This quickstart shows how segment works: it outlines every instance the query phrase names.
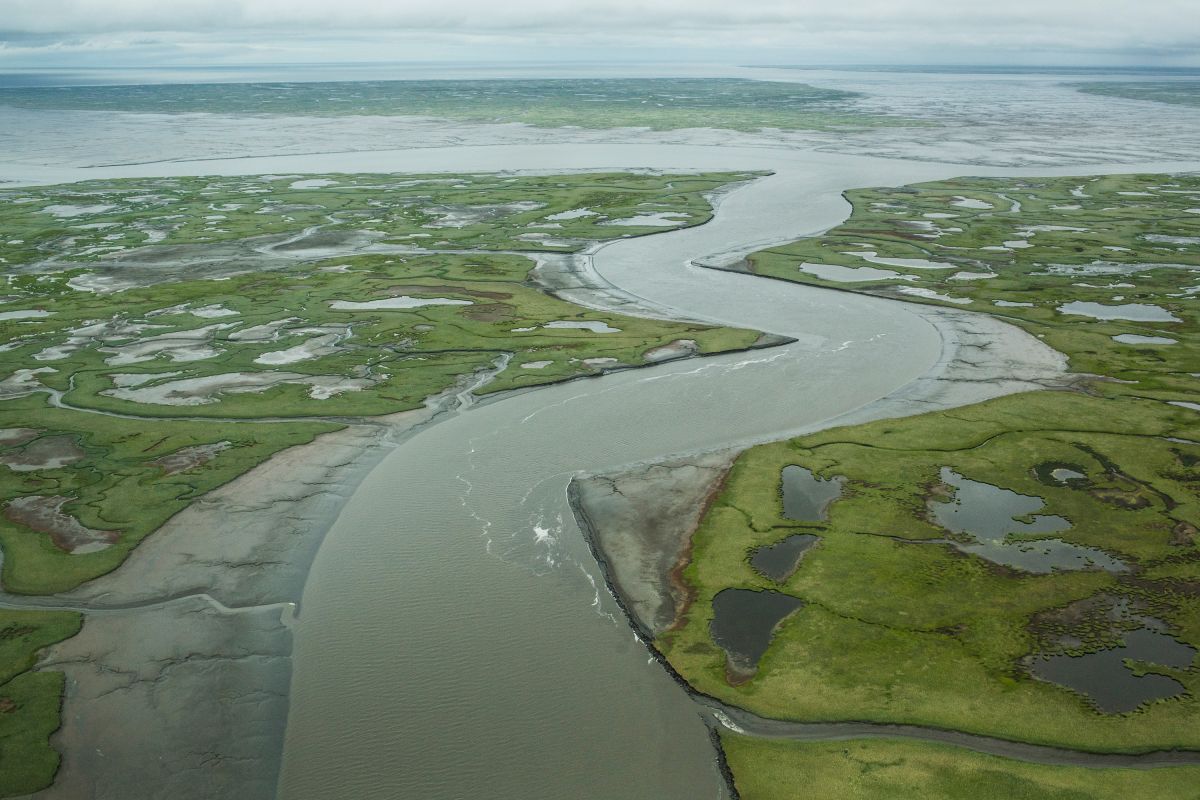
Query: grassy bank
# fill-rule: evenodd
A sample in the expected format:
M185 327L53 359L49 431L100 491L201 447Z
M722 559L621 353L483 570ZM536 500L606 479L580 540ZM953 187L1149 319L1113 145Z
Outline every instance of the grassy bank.
M58 766L60 755L49 745L49 736L60 726L59 715L64 676L59 673L36 673L28 671L41 648L70 637L78 631L82 620L81 615L63 612L10 611L0 610L0 798L28 794L48 786Z
M576 251L596 241L703 223L712 213L705 194L749 174L712 175L430 176L332 175L106 181L1 191L0 215L10 236L0 250L10 270L0 320L5 342L0 368L0 499L9 501L0 524L6 589L31 594L63 591L115 568L140 541L188 503L280 451L337 426L320 420L374 416L408 410L487 371L495 371L479 391L494 391L549 383L651 361L665 354L718 352L752 345L758 333L587 311L549 295L530 281L531 258L498 249ZM46 392L60 392L70 407L137 417L136 421L47 407ZM297 418L296 424L248 424L262 418ZM392 254L355 255L366 245L392 249ZM454 252L409 252L417 246Z
M1124 715L1101 714L1076 692L1031 677L1023 666L1030 656L1095 650L1111 645L1127 625L1108 619L1110 604L1085 601L1118 596L1166 623L1181 640L1200 646L1200 602L1189 589L1200 577L1194 541L1180 542L1174 531L1182 525L1200 525L1195 488L1200 472L1188 464L1196 447L1166 440L1196 434L1195 412L1143 401L1047 393L1009 397L960 410L825 432L747 451L736 463L722 492L693 537L693 557L683 576L696 594L682 624L657 642L675 668L701 691L768 717L809 721L853 720L920 724L1068 747L1131 751L1200 745L1195 692L1200 676L1191 669L1164 671L1187 686L1187 693ZM1053 536L1117 556L1131 567L1125 574L1088 569L1032 574L996 565L944 543L951 535L929 518L930 499L945 496L939 474L946 466L973 480L1046 500L1042 513L1066 517L1072 527ZM739 684L727 676L725 652L710 637L713 596L728 587L782 591L806 603L780 626L754 677ZM828 522L800 525L783 518L778 482L782 468L795 463L825 477L845 476L845 495L832 505ZM817 533L822 539L783 584L764 578L748 562L753 550L797 532ZM1062 463L1079 466L1087 481L1058 486L1038 479L1039 467ZM1073 627L1083 641L1068 646L1050 620L1067 606L1080 609Z
M758 800L853 797L857 800L977 800L1119 800L1131 797L1151 797L1173 800L1194 798L1200 767L1175 767L1150 770L1045 766L996 757L933 743L883 739L813 742L764 741L725 733L722 742L742 800Z

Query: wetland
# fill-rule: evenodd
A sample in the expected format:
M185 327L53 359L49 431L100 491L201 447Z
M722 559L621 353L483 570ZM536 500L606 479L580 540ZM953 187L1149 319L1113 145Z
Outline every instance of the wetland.
M128 764L148 753L145 782L193 773L236 795L272 797L283 751L282 796L456 796L464 791L527 798L533 778L551 795L699 797L724 791L697 708L632 638L564 501L575 474L633 464L652 477L664 453L682 454L664 474L671 491L640 507L679 523L642 552L655 574L683 578L676 595L646 593L642 606L681 644L665 654L695 687L767 704L794 701L780 666L815 663L828 719L859 713L885 684L900 694L883 712L911 722L936 716L916 663L921 655L955 675L939 725L965 705L1038 702L1077 721L1087 698L1023 672L1026 656L1079 658L1116 650L1150 617L1180 642L1189 641L1185 548L1195 539L1185 488L1191 466L1189 339L1188 285L1157 278L1192 262L1188 252L1146 254L1113 231L1090 259L1046 253L1004 294L1002 251L1026 255L1054 237L1094 233L1091 221L1056 220L1012 180L955 179L938 206L899 229L905 242L943 242L969 228L985 257L902 248L869 225L827 261L853 273L884 299L701 269L805 237L846 219L845 188L943 181L976 168L738 148L639 145L469 147L48 171L60 180L126 181L133 197L66 196L76 187L13 187L13 200L47 189L43 215L57 231L42 239L14 201L22 236L8 240L18 297L13 368L2 383L12 408L5 462L65 476L24 491L95 532L123 531L106 551L55 557L27 579L84 583L48 601L84 609L83 633L21 634L30 653L60 638L8 694L30 741L46 742L54 714L15 693L26 681L65 678L57 792L127 797ZM942 472L1045 503L1044 514L1071 520L1060 540L1121 558L1124 573L1093 568L1025 574L960 552L966 538L928 520L930 499L954 495ZM885 788L900 758L904 780L969 792L981 764L1010 785L1171 794L1189 770L1083 772L875 738L851 746ZM720 590L787 596L802 605L778 621L751 678L734 686L704 615ZM1075 744L1092 750L1149 748L1185 738L1192 674L1176 658L1147 672L1186 687L1120 720L1081 721ZM774 797L792 764L844 781L832 746L755 739L741 749L725 730L725 751L743 796ZM1050 402L1027 397L938 412L1014 391L1062 385L1060 360L1043 340L1109 378ZM714 181L671 198L617 199L633 165ZM1099 320L1054 310L1073 301L1163 307L1183 322ZM785 515L784 468L794 467L837 496ZM222 533L270 523L308 543L292 551L245 547ZM694 455L800 435L818 438L761 462ZM140 538L127 514L135 484L164 498L156 534ZM721 516L736 582L695 572L716 551L702 534ZM1104 207L1157 201L1159 190L1122 175ZM820 429L931 409L941 417L895 421L821 439ZM216 684L230 701L225 729L210 722L201 699ZM1002 714L965 713L948 721L960 729L1001 730ZM1016 288L1037 273L1070 278L1049 298ZM481 339L492 358L451 360L435 349ZM60 566L100 556L124 565L93 579ZM1132 615L1114 620L1091 600L1102 590L1129 599ZM1187 248L1195 232L1162 228L1145 247ZM870 141L912 148L926 133L901 126ZM127 494L93 482L96 464L118 464ZM89 740L113 718L130 719L128 742ZM165 707L189 722L188 739L153 727ZM197 194L191 229L173 229L170 208ZM138 207L137 180L169 195L162 209ZM1054 205L1086 205L1092 176L1082 177ZM79 236L74 258L43 264L65 236ZM130 298L129 319L111 320L93 310ZM1138 226L1149 210L1091 208ZM1037 546L1045 531L1006 531L1015 547ZM953 309L998 309L1024 330ZM792 343L751 354L761 329ZM54 752L41 745L28 770L35 784ZM585 168L605 175L471 173ZM1166 336L1175 346L1112 342L1116 336ZM261 749L222 730L266 730ZM1038 213L1009 227L975 215ZM1044 741L1070 738L1032 713ZM68 492L88 490L88 504L54 506ZM292 694L286 745L273 737ZM851 653L820 650L850 630ZM828 589L844 575L866 600ZM447 597L476 610L447 621ZM751 561L778 553L776 579ZM189 763L194 741L221 757ZM91 111L103 142L110 111ZM1064 433L1046 420L1086 421ZM633 172L643 190L663 176ZM861 673L861 706L846 686ZM606 197L579 197L592 180ZM181 295L152 305L151 290ZM1069 331L1088 347L1058 344ZM137 101L113 92L111 108ZM993 600L1029 592L1025 604Z

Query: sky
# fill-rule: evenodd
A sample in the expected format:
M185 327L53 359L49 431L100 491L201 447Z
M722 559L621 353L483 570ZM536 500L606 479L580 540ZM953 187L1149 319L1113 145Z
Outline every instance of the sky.
M0 15L0 68L153 67L321 62L596 62L710 62L728 64L1010 64L1082 66L1200 66L1200 0L741 0L4 0Z

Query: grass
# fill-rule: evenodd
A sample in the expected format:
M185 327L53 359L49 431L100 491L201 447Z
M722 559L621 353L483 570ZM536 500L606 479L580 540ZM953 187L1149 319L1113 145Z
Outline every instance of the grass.
M60 673L39 673L27 671L34 663L39 649L74 635L79 630L82 615L66 612L18 611L0 610L0 798L28 794L49 786L59 765L59 754L49 745L49 737L59 726L61 696L65 677Z
M242 244L241 255L256 255L248 246L318 226L324 237L368 231L367 239L378 243L458 249L574 252L591 243L663 230L653 225L609 225L651 213L672 213L684 226L703 223L712 216L705 194L729 183L754 177L752 173L675 174L600 173L549 176L337 174L310 176L219 176L89 181L57 186L0 190L0 266L40 265L35 271L46 271L48 258L56 267L129 255L129 251L153 245L159 249L137 255L192 256L186 272L202 275L204 262L229 252L212 246ZM201 250L168 251L162 248L180 245L205 245ZM593 213L548 220L561 213L581 209Z
M583 310L527 284L531 261L518 255L356 256L276 271L233 276L223 281L182 281L122 291L122 319L161 326L145 332L147 337L192 331L213 353L201 359L178 363L168 352L135 364L121 364L111 348L83 347L62 359L38 363L36 355L66 342L77 328L111 313L112 298L63 289L76 272L30 283L41 299L24 301L54 313L43 321L12 323L25 333L10 357L31 367L50 366L59 371L42 376L45 384L65 391L71 405L146 416L280 417L374 415L420 407L426 398L452 386L459 377L489 367L502 354L512 355L511 365L483 389L490 392L600 373L606 365L643 365L647 350L681 339L693 339L703 353L748 347L759 337L756 332L657 321ZM113 375L151 375L142 388L188 379L231 374L279 372L368 380L369 386L314 400L308 386L289 384L259 393L229 394L185 407L136 401L113 396ZM332 352L292 363L269 366L257 360L331 332L350 335ZM399 295L464 301L468 306L437 305L407 310L336 310L331 304L340 301L369 301ZM215 303L238 314L218 319L197 318L187 308L163 315L160 311L185 305L192 309ZM286 321L272 339L257 342L237 339L241 330ZM588 330L541 327L555 321L604 323L618 332L598 334ZM521 368L522 363L551 362L537 370ZM203 333L215 323L233 327ZM596 358L613 359L603 365L588 361ZM347 272L322 271L330 266Z
M0 378L37 369L30 394L0 403L0 427L36 429L39 440L0 446L0 459L18 458L47 437L68 437L86 456L62 467L19 471L0 467L0 501L24 496L69 498L62 511L91 530L120 532L114 545L94 553L69 553L12 513L0 518L4 586L10 591L35 595L64 591L116 568L139 542L190 502L282 450L336 428L345 419L407 411L508 359L479 392L494 392L598 374L609 367L644 365L648 351L681 339L692 340L703 354L743 348L757 341L758 332L655 321L587 310L555 298L531 282L532 255L553 243L518 238L548 224L570 252L596 241L659 230L600 223L668 211L684 226L705 222L712 215L706 194L750 173L708 175L442 176L333 175L301 180L293 176L108 181L0 191L7 243L0 248L11 268L4 310L36 310L42 317L0 319L7 346L0 356ZM280 241L320 225L331 229L321 245L351 252L341 259L303 253L287 259L259 253L268 232ZM156 461L169 453L219 442L225 448L206 464L169 476ZM362 236L446 251L359 255L343 242ZM334 308L337 302L365 302L398 296L458 303L399 310ZM268 379L273 385L225 392L230 379ZM610 332L544 327L558 321L603 324ZM123 281L97 292L79 288L99 274ZM60 392L68 407L102 414L47 407L43 392ZM252 424L264 418L295 418L295 424ZM215 381L213 388L188 391L189 381ZM578 208L590 213L545 221Z
M1198 449L1163 439L1196 434L1195 413L1147 401L1091 398L1058 393L1015 396L956 411L826 432L750 450L738 460L720 496L693 537L693 557L683 576L697 593L682 624L657 642L674 667L701 691L768 717L811 721L860 720L913 723L1077 748L1133 751L1175 746L1200 748L1195 692L1200 675L1188 669L1169 673L1189 687L1189 695L1158 702L1129 715L1100 715L1079 694L1029 677L1022 665L1029 654L1063 652L1058 630L1038 632L1030 622L1037 616L1099 594L1124 597L1165 621L1181 639L1200 646L1200 604L1188 589L1200 576L1193 548L1170 543L1177 524L1200 524L1195 488L1200 472L1180 462ZM1035 575L997 567L932 540L948 536L926 517L925 507L945 465L970 478L1047 500L1043 513L1067 516L1073 527L1057 536L1078 544L1103 548L1135 566L1128 574L1074 570ZM781 625L754 678L734 686L726 677L725 656L709 636L712 596L727 587L781 590L807 603ZM747 563L750 550L801 530L782 516L778 474L788 464L802 465L825 477L846 476L847 493L832 506L829 522L802 526L823 538L783 586L762 577ZM1078 463L1090 478L1086 489L1041 483L1031 469L1044 461ZM1099 649L1116 635L1096 619L1080 650ZM1126 509L1118 500L1144 497L1146 506ZM1064 418L1078 421L1068 432L1055 425ZM1121 474L1109 473L1104 464L1116 462Z
M958 179L891 189L869 189L847 192L855 210L846 222L822 236L754 254L746 265L753 273L776 278L997 314L1030 331L1070 357L1072 370L1134 382L1104 384L1099 391L1186 401L1200 389L1200 348L1195 340L1200 316L1193 298L1200 257L1200 176L1133 175L1042 179ZM1104 321L1057 310L1071 301L1157 306L1178 318L1179 322ZM805 264L884 269L892 275L851 275L871 279L845 282L823 279L801 268ZM870 251L883 258L920 259L945 265L945 269L918 269L871 263L854 253ZM1178 346L1116 344L1111 338L1121 334L1174 338ZM901 289L917 289L968 302L949 302L902 293ZM986 204L987 208L963 208L959 197ZM962 280L961 272L992 276ZM1103 262L1104 274L1096 273L1096 262ZM1029 244L1007 249L1004 242ZM1045 230L1049 226L1071 230Z
M832 742L806 742L768 741L723 732L722 743L742 800L852 797L856 800L1045 800L1123 800L1130 797L1153 797L1165 800L1195 800L1200 767L1172 767L1151 770L1046 766L981 754L941 744L889 739L860 739Z
M338 429L338 424L303 422L288 424L219 424L182 420L130 420L47 407L42 397L33 396L0 403L0 428L28 427L38 431L38 437L67 436L83 449L83 459L60 468L19 472L0 467L0 496L10 498L27 495L72 497L64 510L91 529L121 531L115 545L95 553L71 554L55 546L48 536L6 518L0 518L0 546L4 551L3 584L8 592L37 595L65 591L118 567L138 543L197 498L259 464L282 449L311 441L317 434ZM226 441L231 445L204 464L169 475L155 461L186 448ZM0 453L19 451L22 447L10 447Z

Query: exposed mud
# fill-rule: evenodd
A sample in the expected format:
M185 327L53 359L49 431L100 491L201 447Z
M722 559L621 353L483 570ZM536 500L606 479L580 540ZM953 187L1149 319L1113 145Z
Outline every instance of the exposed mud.
M18 450L0 454L0 463L14 471L21 472L49 469L55 469L75 463L85 457L86 453L79 445L74 436L66 435L39 437Z
M120 530L98 530L86 527L78 519L62 511L63 506L75 498L60 496L28 495L12 499L4 509L4 516L10 521L39 533L48 535L55 546L68 553L82 554L105 550L119 539Z
M676 568L689 557L691 534L718 491L736 453L725 451L642 468L618 475L579 477L572 481L570 489L575 515L623 602L645 634L652 638L673 626L688 602L685 588L675 579Z
M220 453L230 448L233 444L227 440L215 443L185 447L172 453L153 459L150 463L160 467L165 475L173 475L199 467L211 461Z

